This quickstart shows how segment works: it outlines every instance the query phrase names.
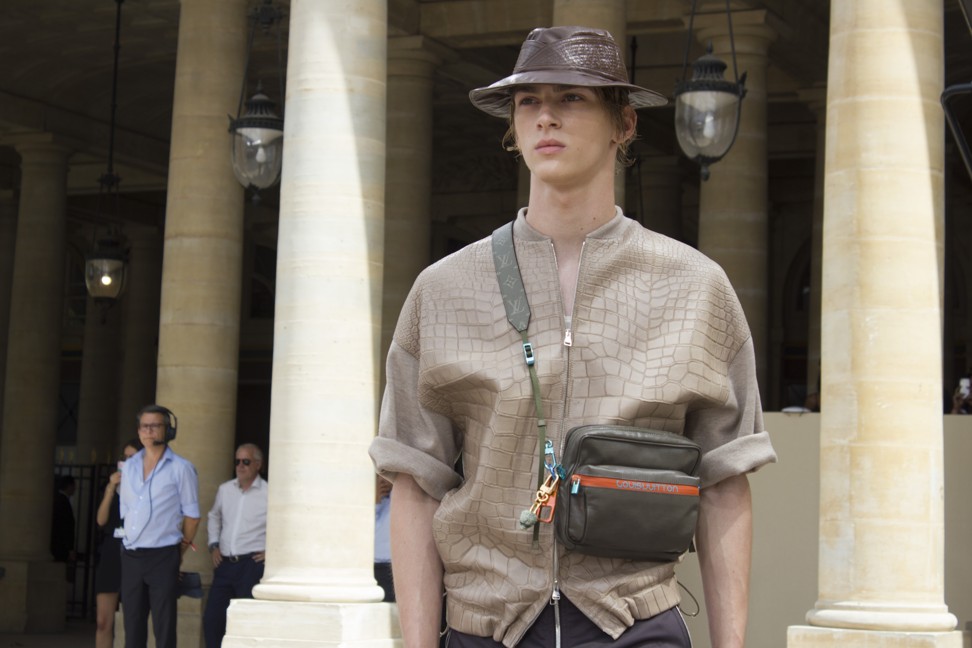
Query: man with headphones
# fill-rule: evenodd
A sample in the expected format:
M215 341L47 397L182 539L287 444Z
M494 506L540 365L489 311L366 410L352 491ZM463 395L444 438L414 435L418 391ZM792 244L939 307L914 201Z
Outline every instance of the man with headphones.
M197 471L191 463L171 450L167 444L176 437L177 419L171 411L159 405L148 405L137 414L139 438L144 447L123 465L120 489L120 512L122 519L121 593L126 648L144 648L147 643L147 619L151 611L156 648L175 648L179 572L182 556L193 544L200 518Z

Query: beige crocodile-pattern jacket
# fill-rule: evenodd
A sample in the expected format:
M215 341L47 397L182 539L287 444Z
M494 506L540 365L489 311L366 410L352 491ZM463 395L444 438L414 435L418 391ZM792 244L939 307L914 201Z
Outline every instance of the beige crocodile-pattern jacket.
M533 502L538 459L535 409L520 337L506 320L488 237L427 268L415 283L400 316L387 364L387 381L379 432L370 451L378 471L391 479L403 471L440 502L432 528L444 564L448 625L467 634L489 636L513 648L549 601L554 583L552 525L542 525L539 550L532 546L532 531L519 528L519 514ZM534 346L549 434L560 452L564 433L574 426L595 423L632 425L683 433L703 445L702 487L776 460L762 421L750 334L738 300L722 270L697 251L644 228L621 214L588 236L583 248L572 323L572 346L565 346L565 321L552 242L527 225L522 209L513 228L516 250L532 313L528 334ZM680 602L673 564L657 564L591 557L559 548L559 589L601 629L615 638L634 622L667 610ZM461 457L464 480L453 468Z

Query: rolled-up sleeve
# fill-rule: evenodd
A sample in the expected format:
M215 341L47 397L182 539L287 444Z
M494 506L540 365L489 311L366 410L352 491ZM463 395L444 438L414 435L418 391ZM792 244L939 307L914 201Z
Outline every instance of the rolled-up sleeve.
M700 475L703 488L713 485L729 477L751 472L766 464L777 460L768 432L764 428L761 404L757 383L753 343L750 337L730 361L727 374L728 384L728 397L721 405L695 410L688 415L685 434L702 446L703 453Z
M187 461L183 468L179 484L180 502L180 507L182 515L189 518L201 518L198 494L198 477L195 467Z
M412 476L421 488L433 498L441 500L446 493L460 484L460 477L455 470L459 447L452 423L448 418L421 406L419 395L419 360L393 341L389 351L386 370L387 383L382 402L379 426L379 436L373 440L369 452L378 473L393 482L398 474L404 473Z

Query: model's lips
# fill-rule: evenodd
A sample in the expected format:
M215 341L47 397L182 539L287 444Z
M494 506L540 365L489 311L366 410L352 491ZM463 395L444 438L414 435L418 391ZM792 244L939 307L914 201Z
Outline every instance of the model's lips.
M542 153L555 153L565 148L564 144L556 140L550 139L544 139L537 142L535 146L535 151Z

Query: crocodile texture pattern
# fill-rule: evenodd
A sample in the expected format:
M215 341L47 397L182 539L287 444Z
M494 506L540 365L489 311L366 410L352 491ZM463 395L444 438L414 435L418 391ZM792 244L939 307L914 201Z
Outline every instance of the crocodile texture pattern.
M459 630L514 645L549 601L553 583L553 537L550 525L542 525L539 549L532 547L532 531L519 528L518 515L533 500L538 460L533 398L520 338L508 321L496 279L490 241L486 238L428 268L418 280L400 318L394 341L418 362L417 398L422 407L448 419L461 446L464 482L446 494L434 520L434 534L445 566L449 624ZM717 442L685 426L694 410L730 407L729 366L749 338L749 331L734 291L720 268L693 249L649 231L627 218L617 218L588 237L583 251L573 317L573 346L564 346L565 322L552 243L527 226L522 215L516 224L515 247L532 313L527 334L534 346L549 436L560 452L565 431L577 425L596 423L640 426L692 436L707 451ZM559 585L564 594L606 632L615 637L634 621L671 608L679 601L673 564L655 564L598 558L559 550ZM753 434L753 429L739 429L732 436Z

